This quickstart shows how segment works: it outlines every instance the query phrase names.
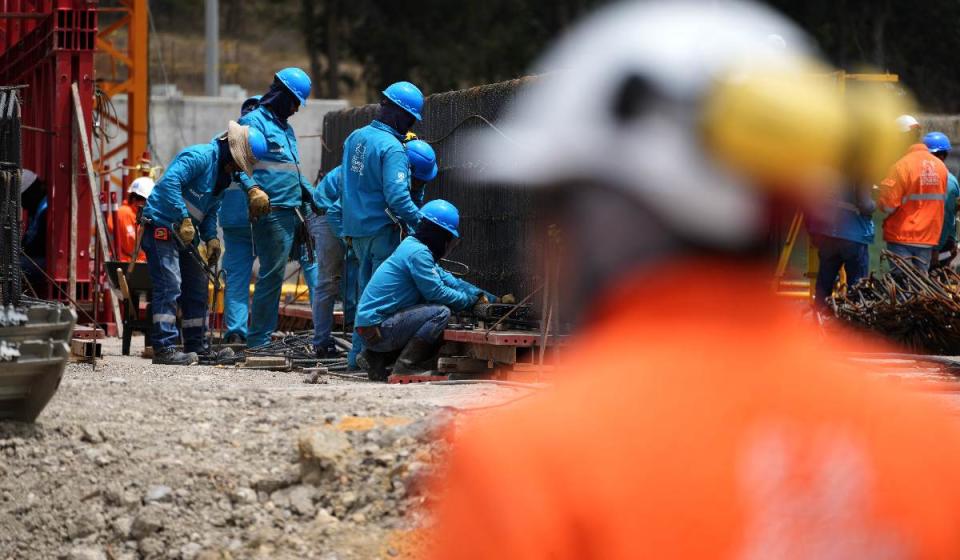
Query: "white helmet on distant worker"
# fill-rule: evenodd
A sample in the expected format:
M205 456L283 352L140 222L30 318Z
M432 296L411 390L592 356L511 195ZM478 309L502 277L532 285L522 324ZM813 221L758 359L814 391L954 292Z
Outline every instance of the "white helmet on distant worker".
M765 6L734 0L717 3L664 1L623 3L604 9L565 35L533 70L538 75L527 83L497 121L498 131L483 133L475 147L482 179L521 185L604 184L624 191L647 207L672 231L697 243L732 248L753 244L766 230L768 191L796 194L798 185L822 184L837 187L850 154L875 155L880 148L851 144L851 137L868 130L884 140L893 134L893 115L880 119L868 116L869 126L849 126L849 112L830 69L819 62L807 37L794 25ZM883 155L899 154L900 146L886 148Z
M897 117L896 122L898 127L901 132L906 133L913 130L917 130L921 128L919 121L914 116L906 114L904 114Z
M139 177L132 182L129 188L129 193L138 195L147 200L155 185L155 181L148 177Z

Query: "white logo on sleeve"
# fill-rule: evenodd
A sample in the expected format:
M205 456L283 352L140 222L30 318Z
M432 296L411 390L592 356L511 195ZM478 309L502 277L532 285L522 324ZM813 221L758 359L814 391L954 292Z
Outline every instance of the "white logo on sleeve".
M405 181L407 176L405 172L401 171L397 173L397 179L400 181Z

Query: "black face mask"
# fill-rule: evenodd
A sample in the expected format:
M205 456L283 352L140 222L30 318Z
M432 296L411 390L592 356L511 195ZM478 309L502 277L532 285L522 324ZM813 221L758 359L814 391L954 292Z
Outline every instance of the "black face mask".
M226 136L218 139L217 143L218 153L217 178L214 190L215 195L226 189L230 184L234 174L227 171L227 166L234 163L232 155L229 149L229 145Z
M436 262L445 256L447 252L453 237L451 233L430 221L423 218L418 226L417 231L413 236L427 246Z
M281 82L276 78L267 93L263 95L258 106L266 106L279 120L285 124L287 120L293 113L293 108L299 105L299 99Z
M416 121L415 117L397 105L387 100L382 101L377 117L377 120L387 125L400 134L406 134L412 127Z

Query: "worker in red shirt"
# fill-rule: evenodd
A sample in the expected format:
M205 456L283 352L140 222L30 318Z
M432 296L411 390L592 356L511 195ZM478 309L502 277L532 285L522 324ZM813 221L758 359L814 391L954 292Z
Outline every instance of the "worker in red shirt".
M111 234L119 237L119 244L120 251L119 260L123 262L130 262L136 247L137 232L140 226L137 222L137 217L140 210L145 204L155 184L154 180L148 177L139 177L132 182L129 188L127 198L117 210L117 223L115 227L111 220L108 224ZM146 256L141 250L136 257L136 262L146 262Z
M769 9L743 2L703 3L665 1L616 4L571 31L534 71L542 77L525 85L489 135L470 152L491 182L539 187L545 212L564 232L562 298L565 317L578 317L579 331L562 355L553 387L525 400L478 414L458 434L439 491L434 559L773 559L960 558L960 430L957 419L939 403L860 370L843 356L856 346L841 336L825 341L814 325L801 324L796 307L772 294L767 232L770 220L793 203L826 200L835 186L877 181L905 147L897 142L893 115L872 100L884 91L848 84L845 103L797 29ZM577 135L568 134L570 116L578 121Z
M883 232L888 250L911 261L921 271L928 271L934 249L938 246L943 225L948 176L948 170L942 161L931 153L926 145L920 139L921 131L916 119L908 115L903 115L897 119L897 124L910 143L907 153L897 161L880 184L879 206L887 215L884 221Z

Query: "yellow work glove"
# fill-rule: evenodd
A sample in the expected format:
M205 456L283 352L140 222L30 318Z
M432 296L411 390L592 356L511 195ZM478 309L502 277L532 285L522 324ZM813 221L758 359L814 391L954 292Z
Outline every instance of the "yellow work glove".
M210 265L216 265L219 261L220 257L222 253L221 244L218 238L212 238L205 243L206 249L206 262Z
M411 131L410 131L406 133L404 140L404 142L408 142L414 140L418 138L417 134Z
M500 303L513 305L511 304L516 304L516 299L514 295L512 294L506 294L500 298Z
M188 217L183 219L177 228L177 232L180 239L183 243L188 244L192 243L196 235L196 232L191 219Z
M253 187L247 192L249 216L251 220L267 215L271 210L269 197L260 187Z

